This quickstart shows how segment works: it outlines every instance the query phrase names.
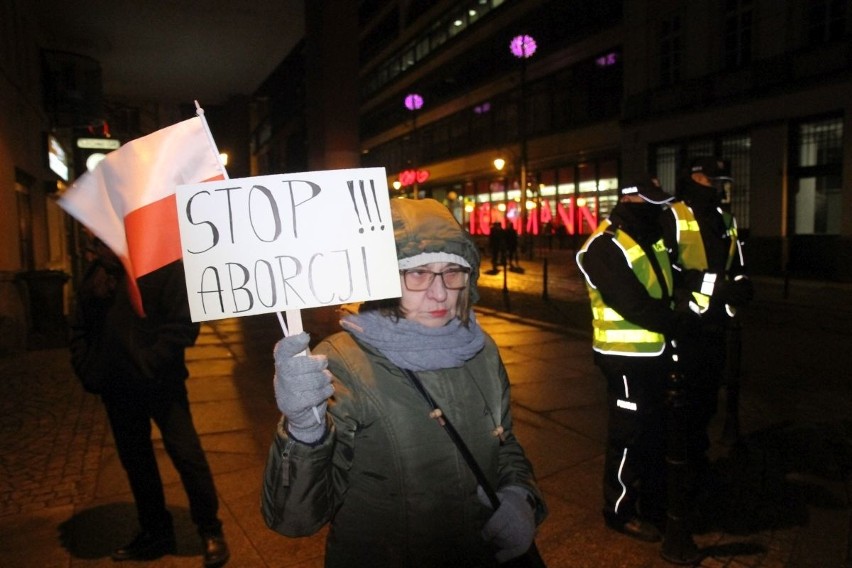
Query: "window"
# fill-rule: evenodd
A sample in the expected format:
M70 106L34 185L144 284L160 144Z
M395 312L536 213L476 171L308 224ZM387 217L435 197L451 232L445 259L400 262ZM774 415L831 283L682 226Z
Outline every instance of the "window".
M451 18L447 24L447 31L449 36L453 37L465 29L467 25L464 12L460 10L455 17Z
M479 140L483 141L493 139L491 124L492 118L490 101L484 101L474 107L472 111L473 115L471 123L471 128L470 135L472 140Z
M666 145L656 148L656 166L653 170L662 188L667 192L671 194L675 194L675 189L677 177L677 162L678 146L673 146Z
M428 36L418 40L415 48L415 52L416 60L420 61L428 55L429 51L429 41Z
M725 5L724 39L723 52L724 67L729 70L745 66L751 62L751 54L753 11L752 0L726 0Z
M547 90L548 85L543 82L528 88L526 95L524 121L527 136L548 132L552 127L551 110L552 106L551 99L551 93Z
M37 181L32 176L16 168L15 173L15 186L14 184L17 211L20 263L22 271L34 270L35 266L33 235L33 215L30 191Z
M463 154L470 144L469 133L470 130L469 125L471 117L471 113L456 113L449 118L448 122L450 141L450 152L454 154Z
M361 97L367 97L379 90L398 76L414 67L454 37L482 18L485 14L501 5L503 0L468 0L452 12L444 15L432 25L428 31L416 38L378 66L376 70L362 79ZM360 42L360 61L366 62L373 58L399 35L399 18L398 9L393 9L375 28L366 39ZM425 14L434 3L429 0L417 0L409 5L408 12L409 16L407 25ZM364 13L372 15L376 12L375 3L368 1L366 8L358 11L364 22Z
M660 51L660 82L662 86L669 86L677 83L680 79L681 53L682 53L680 16L676 15L662 22L659 47Z
M659 145L651 150L651 171L656 175L664 189L670 193L675 193L678 178L684 168L693 159L700 156L716 156L730 163L732 176L734 180L732 189L730 210L736 218L738 226L742 231L749 228L750 181L750 137L745 134L730 134L709 138L695 139L680 143L671 142Z
M837 40L846 35L846 20L848 16L848 0L808 0L806 15L806 37L808 45L817 45Z
M843 123L841 118L833 118L824 120L802 123L795 128L795 166L791 172L791 185L793 190L792 217L792 227L795 235L817 234L835 235L840 233L841 223L842 201L841 196Z
M415 52L414 47L404 52L401 58L401 69L404 70L414 66L416 61L415 56Z
M749 228L750 203L750 136L737 135L722 138L719 142L719 155L725 160L729 162L734 181L732 189L730 210L736 216L738 227L742 230Z
M608 216L618 201L618 194L619 176L618 174L619 162L614 159L609 160L603 159L598 162L598 203L597 220L599 221Z

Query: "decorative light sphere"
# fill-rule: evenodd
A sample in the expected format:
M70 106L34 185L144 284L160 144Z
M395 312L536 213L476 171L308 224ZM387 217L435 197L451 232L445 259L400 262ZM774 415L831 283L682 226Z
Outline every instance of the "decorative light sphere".
M519 58L529 58L534 54L537 48L536 41L531 36L524 34L525 35L520 35L513 38L510 43L510 48L513 55Z
M411 93L406 96L404 100L405 107L409 110L413 111L418 110L423 106L423 99L420 95L415 93Z

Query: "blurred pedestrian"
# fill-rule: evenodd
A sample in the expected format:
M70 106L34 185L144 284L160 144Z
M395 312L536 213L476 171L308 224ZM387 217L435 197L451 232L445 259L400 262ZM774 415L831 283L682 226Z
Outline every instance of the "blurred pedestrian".
M513 223L508 223L505 231L506 249L507 261L510 267L515 267L519 266L518 257L518 234Z
M555 228L555 232L559 249L562 250L566 248L566 244L568 235L567 229L564 223L559 222Z
M600 224L577 253L577 262L586 280L593 316L593 342L594 358L607 382L608 428L603 480L604 494L603 516L607 527L639 540L653 542L662 540L661 530L666 518L665 407L666 377L673 367L672 348L666 337L675 337L689 325L690 315L673 312L673 277L659 222L663 205L674 198L662 190L656 178L646 177L620 187L618 202L607 219Z
M180 476L188 497L191 517L197 527L204 545L204 566L209 567L223 566L230 556L218 515L218 500L210 468L193 423L185 383L188 373L185 363L185 349L195 343L200 327L190 319L182 262L177 261L138 279L146 314L144 318L136 314L129 299L125 272L119 260L103 242L93 239L94 260L88 268L79 287L76 313L70 344L73 366L87 391L99 394L105 406L120 461L126 473L136 506L139 530L133 540L112 552L112 560L153 560L176 551L176 542L172 517L167 508L151 435L152 420L160 430L165 449Z
M736 221L729 208L733 180L727 162L709 156L694 159L679 179L676 192L677 200L670 205L662 219L665 240L675 272L675 285L680 302L701 316L698 331L679 342L678 349L685 378L689 420L687 436L687 456L695 487L705 485L702 481L709 473L709 461L706 454L710 444L707 428L718 407L718 392L724 372L726 356L726 329L737 309L750 301L753 295L753 287L745 272L745 265Z
M263 515L269 527L288 536L311 535L330 522L326 545L326 567L385 567L491 566L527 552L547 511L528 461L513 429L509 381L495 342L480 328L471 306L478 298L476 286L480 265L477 247L444 206L432 199L391 201L402 298L364 303L357 314L346 315L341 322L344 330L323 340L310 356L295 356L309 346L307 333L284 338L275 346L275 396L283 416L268 456L262 499ZM452 423L501 501L495 511L485 498L482 486L443 427Z
M491 224L488 241L491 254L492 272L496 274L499 270L499 267L505 265L506 261L507 247L506 231L503 228L500 222L496 221Z

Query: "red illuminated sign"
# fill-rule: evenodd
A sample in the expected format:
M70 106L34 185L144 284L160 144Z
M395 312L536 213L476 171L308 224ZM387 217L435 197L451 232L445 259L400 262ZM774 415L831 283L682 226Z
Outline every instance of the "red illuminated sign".
M428 179L430 174L428 170L420 170L408 169L410 170L405 170L399 173L398 179L402 186L409 186L415 183L423 183Z
M573 235L577 226L580 234L588 234L595 230L598 224L593 213L587 205L581 203L576 207L571 199L566 207L559 201L555 202L556 216L553 211L554 202L547 199L542 199L537 207L529 210L526 220L525 233L537 235L541 233L547 223L561 223L565 226L567 233ZM489 203L478 204L471 213L469 219L469 231L473 234L489 235L491 224L496 221L503 225L512 224L520 234L522 223L519 206L516 202L509 201L505 212L499 211L496 206Z

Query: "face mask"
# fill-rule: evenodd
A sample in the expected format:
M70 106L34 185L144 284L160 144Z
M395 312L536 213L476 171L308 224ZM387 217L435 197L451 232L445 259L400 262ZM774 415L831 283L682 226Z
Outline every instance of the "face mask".
M715 207L719 205L719 196L717 187L701 184L690 178L683 182L679 188L679 192L678 196L684 199L692 205L696 205L700 207Z
M646 222L656 222L658 219L662 208L658 205L646 202L641 203L625 203L623 204L634 218Z

